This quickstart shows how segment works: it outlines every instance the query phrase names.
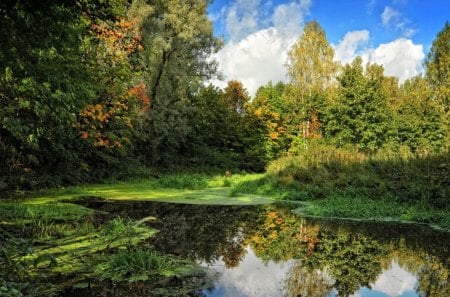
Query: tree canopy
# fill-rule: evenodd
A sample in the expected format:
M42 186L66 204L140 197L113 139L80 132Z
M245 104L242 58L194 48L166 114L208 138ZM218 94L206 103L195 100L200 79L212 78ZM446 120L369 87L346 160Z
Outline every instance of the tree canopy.
M49 1L3 1L0 5L0 173L0 190L22 190L99 180L111 177L121 178L137 174L147 166L160 170L206 168L263 171L267 162L286 155L302 155L311 142L320 142L337 147L352 147L369 154L382 150L406 150L411 153L443 152L450 144L448 108L449 86L449 23L439 32L425 61L426 77L414 77L399 85L397 78L384 76L383 67L375 64L364 65L360 57L344 67L336 62L333 49L327 40L325 32L317 21L308 22L295 44L289 49L286 64L289 82L270 83L260 87L254 98L250 97L243 84L232 78L224 89L207 84L211 78L221 76L211 55L219 49L222 42L214 35L212 23L207 14L208 0L170 1L155 0Z

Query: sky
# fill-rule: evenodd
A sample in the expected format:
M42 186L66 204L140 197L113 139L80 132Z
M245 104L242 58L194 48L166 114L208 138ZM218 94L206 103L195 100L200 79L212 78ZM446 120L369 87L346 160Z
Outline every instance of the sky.
M259 0L214 0L208 10L208 16L213 22L215 35L223 39L224 45L220 51L212 57L219 62L219 69L223 76L222 80L215 79L211 82L220 87L224 87L227 81L234 79L241 81L252 96L256 92L257 88L270 82L287 81L285 65L287 58L287 51L301 35L306 22L316 20L326 32L328 41L335 50L335 59L345 64L350 62L357 56L361 56L364 61L384 65L386 75L397 76L401 82L408 78L423 73L422 64L438 32L442 30L446 21L450 21L450 0L276 0L269 1Z

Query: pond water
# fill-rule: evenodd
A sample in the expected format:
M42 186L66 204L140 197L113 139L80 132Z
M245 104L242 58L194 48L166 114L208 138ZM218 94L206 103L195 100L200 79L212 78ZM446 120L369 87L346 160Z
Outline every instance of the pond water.
M193 259L206 268L212 281L208 287L192 292L191 296L206 297L220 297L329 296L378 297L393 296L411 297L418 296L450 297L450 233L437 231L419 225L387 223L370 223L302 218L292 213L288 205L252 206L214 206L140 202L132 203L115 202L102 204L101 209L113 213L138 219L152 215L157 219L150 224L161 232L148 243L156 250Z

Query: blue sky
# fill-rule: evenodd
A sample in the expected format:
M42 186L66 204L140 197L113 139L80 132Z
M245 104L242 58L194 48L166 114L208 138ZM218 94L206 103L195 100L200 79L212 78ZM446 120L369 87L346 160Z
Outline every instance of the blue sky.
M271 1L257 0L215 0L209 8L209 15L214 24L215 34L223 38L226 46L215 56L225 77L225 81L215 81L216 85L223 86L226 80L240 79L252 94L261 85L270 81L287 80L283 65L286 60L286 52L300 35L305 22L317 20L326 31L328 40L335 49L336 59L346 64L359 54L367 62L382 64L385 68L385 74L396 76L402 81L423 71L422 62L438 32L443 28L446 21L450 20L450 0L370 0L366 1L354 0L275 0Z

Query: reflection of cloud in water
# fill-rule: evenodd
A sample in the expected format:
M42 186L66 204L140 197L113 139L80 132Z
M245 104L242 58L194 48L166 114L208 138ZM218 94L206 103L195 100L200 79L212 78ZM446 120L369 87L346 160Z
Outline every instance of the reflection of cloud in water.
M226 268L224 262L220 260L210 265L204 264L209 267L213 273L219 275L211 292L207 290L203 291L206 296L211 297L266 297L281 296L283 291L283 283L295 261L280 262L276 263L272 261L265 263L258 258L250 247L247 247L245 256L237 267L230 269ZM390 268L379 275L375 283L371 284L372 289L364 287L349 297L417 297L415 290L417 283L417 277L398 265L397 261L393 261ZM337 292L334 288L328 297L333 297L337 296ZM327 271L323 271L324 274L327 275Z
M418 296L415 290L417 283L417 277L412 274L399 266L397 262L393 261L390 268L382 273L374 284L372 284L372 290L365 288L360 289L357 293L354 294L350 297L409 297Z
M263 263L254 253L251 248L247 247L245 258L240 262L239 266L232 269L226 269L223 261L218 261L210 266L210 269L219 274L218 279L212 292L205 291L206 296L217 297L215 296L228 297L268 297L279 296L283 285L283 280L294 261L282 262L277 263L270 261Z
M379 276L377 280L373 286L373 290L375 290L383 292L389 296L401 296L405 293L409 291L414 291L417 283L417 278L412 274L399 266L397 262L393 262L390 268L381 275Z

